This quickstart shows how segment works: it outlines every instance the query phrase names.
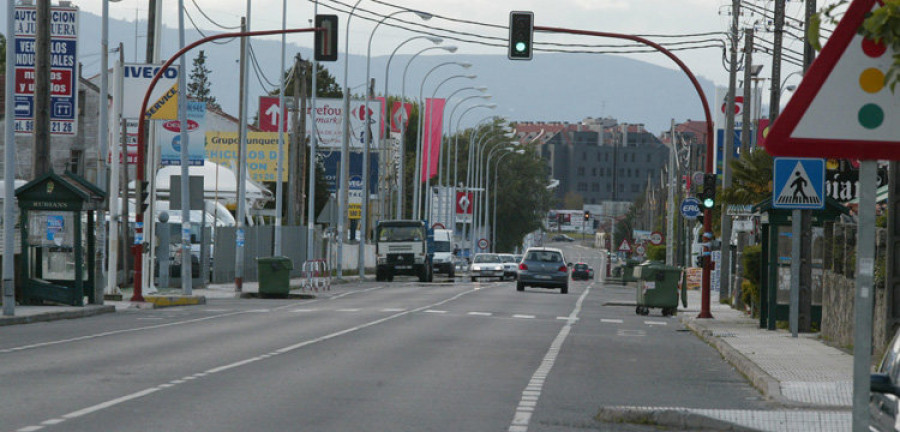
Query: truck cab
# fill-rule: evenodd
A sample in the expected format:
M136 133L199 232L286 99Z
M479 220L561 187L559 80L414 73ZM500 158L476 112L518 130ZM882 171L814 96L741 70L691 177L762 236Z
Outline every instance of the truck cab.
M427 227L426 222L418 220L390 220L386 221L379 221L376 226L375 237L377 266L376 271L376 281L392 281L395 275L402 275L417 276L421 282L431 282L433 278L433 250L432 233Z

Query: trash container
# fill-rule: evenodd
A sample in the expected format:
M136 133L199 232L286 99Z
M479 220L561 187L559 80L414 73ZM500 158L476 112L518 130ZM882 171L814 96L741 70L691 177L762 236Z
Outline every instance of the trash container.
M624 283L633 282L638 281L634 274L634 269L640 265L640 260L630 258L625 260L622 271L622 282Z
M256 258L258 266L259 292L260 297L287 297L290 290L290 273L293 268L292 262L290 258L281 256L275 257L260 257Z
M663 317L673 315L677 312L678 300L678 288L683 276L682 268L653 262L648 262L634 268L634 275L638 283L636 291L636 315L649 315L649 308L661 308ZM682 303L686 308L686 293L682 289Z

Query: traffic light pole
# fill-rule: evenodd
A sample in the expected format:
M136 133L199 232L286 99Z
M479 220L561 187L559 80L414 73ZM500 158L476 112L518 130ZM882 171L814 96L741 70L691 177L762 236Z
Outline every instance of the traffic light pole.
M534 26L534 30L555 33L562 33L629 40L647 45L664 54L676 63L682 71L686 74L693 85L701 101L706 121L707 131L707 154L705 166L706 173L713 173L713 144L714 134L712 120L707 98L695 76L681 60L670 51L660 45L639 36L605 32L600 32L540 26ZM710 270L711 260L707 257L706 264L703 268L703 275L701 305L701 311L697 318L713 318L710 309ZM703 230L711 235L711 220L712 216L711 209L705 208L704 213ZM707 253L712 252L708 244L705 248Z
M158 70L149 84L141 105L141 113L146 113L149 103L150 95L164 72L170 66L183 55L192 49L207 42L219 39L241 37L299 33L321 31L328 31L324 28L303 28L299 29L274 30L224 33L206 37L198 40L184 47L171 56ZM138 122L136 174L136 192L140 198L144 183L146 177L145 172L146 147L145 136L147 119ZM142 285L143 267L141 262L145 247L145 243L142 239L132 246L135 262L134 289L131 301L136 302L143 302ZM139 239L143 234L143 227L144 217L139 208L136 215L135 239Z

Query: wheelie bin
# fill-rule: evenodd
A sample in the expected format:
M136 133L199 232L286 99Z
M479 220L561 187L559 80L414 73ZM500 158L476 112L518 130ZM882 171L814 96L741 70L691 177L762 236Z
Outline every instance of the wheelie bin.
M290 290L290 273L293 268L292 260L289 257L278 256L274 257L257 257L259 286L259 297L287 297Z
M650 308L661 308L663 316L676 315L678 303L678 288L683 279L683 272L681 268L653 262L648 262L634 268L634 274L638 281L636 292L636 315L648 315ZM686 292L682 290L681 301L686 308Z
M640 265L641 261L634 259L629 258L625 260L623 267L622 280L623 284L630 282L635 282L638 280L634 273L635 268Z

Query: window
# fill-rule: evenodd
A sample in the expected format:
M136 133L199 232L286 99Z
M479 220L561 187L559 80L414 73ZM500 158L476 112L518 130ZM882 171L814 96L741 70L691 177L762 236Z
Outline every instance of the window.
M632 176L632 172L631 168L628 168L627 171L626 177L627 175L627 177L631 177Z
M592 192L599 192L599 183L593 183L592 186Z
M609 162L609 154L608 152L604 154L604 160L605 162Z
M640 185L638 184L632 184L631 191L636 193L639 192L640 192Z
M584 167L578 167L577 170L577 175L582 176L586 175L585 174L585 170Z
M652 161L652 155L648 153L646 158L646 162L649 163Z
M592 171L592 176L597 176L597 168L595 167L593 169L592 167L591 173Z

